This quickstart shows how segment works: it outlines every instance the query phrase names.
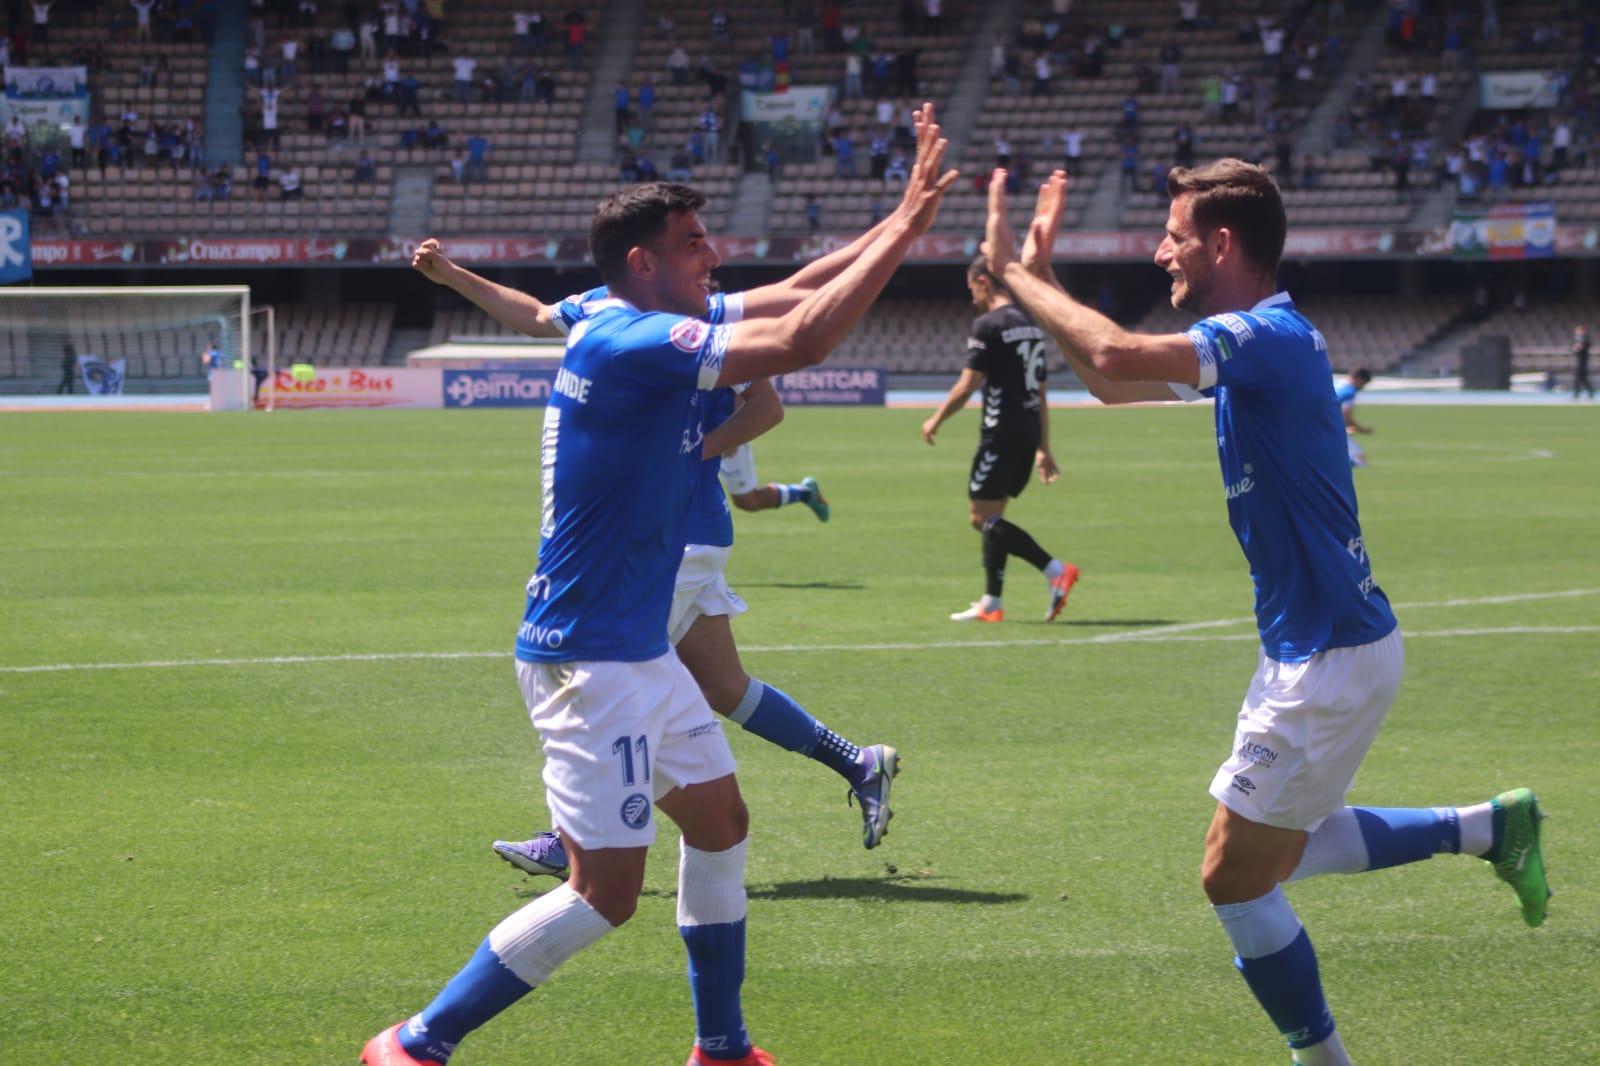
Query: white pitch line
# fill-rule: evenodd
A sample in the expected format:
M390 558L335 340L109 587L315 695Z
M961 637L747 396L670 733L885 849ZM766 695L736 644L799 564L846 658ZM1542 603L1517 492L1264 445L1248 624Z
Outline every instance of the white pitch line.
M742 647L743 653L790 653L942 650L979 648L1094 646L1112 643L1192 643L1258 641L1257 633L1190 635L1170 632L1178 626L1155 630L1077 638L983 641L949 641L891 644L783 645L757 645ZM0 674L27 674L106 670L121 670L226 666L258 666L360 662L490 659L508 658L510 652L451 652L375 653L320 656L296 656L105 663L51 664L28 666L0 666ZM1406 639L1450 638L1488 636L1600 634L1600 626L1509 626L1488 628L1402 631ZM1233 624L1229 623L1197 623L1193 626Z

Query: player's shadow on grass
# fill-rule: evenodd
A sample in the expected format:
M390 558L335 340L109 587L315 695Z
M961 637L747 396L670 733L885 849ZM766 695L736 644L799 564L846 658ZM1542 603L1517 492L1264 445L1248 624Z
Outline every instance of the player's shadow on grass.
M934 879L925 876L900 874L874 878L827 878L748 886L748 898L780 902L849 899L885 902L927 903L1003 904L1021 902L1029 898L1026 894L989 892L953 888L931 883ZM530 900L555 887L558 883L547 877L532 877L524 880L511 891L521 900ZM660 889L645 886L640 897L668 899L676 899L676 889Z
M826 878L755 885L747 887L748 898L782 902L791 901L849 899L885 902L928 903L1001 904L1021 902L1028 898L1026 894L990 892L950 887L932 883L935 879L926 876L902 874L868 878Z
M863 591L866 586L859 582L825 581L793 582L767 582L757 583L740 581L740 588L765 588L799 590Z

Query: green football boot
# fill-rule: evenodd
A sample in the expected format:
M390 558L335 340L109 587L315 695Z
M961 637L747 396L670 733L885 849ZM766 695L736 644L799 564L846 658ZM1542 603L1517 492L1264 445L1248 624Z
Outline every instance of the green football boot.
M1530 927L1537 927L1546 919L1551 892L1548 886L1541 847L1541 822L1545 817L1532 790L1527 788L1517 788L1499 794L1490 801L1493 812L1494 844L1483 857L1490 862L1497 877L1512 887L1518 896L1524 921Z

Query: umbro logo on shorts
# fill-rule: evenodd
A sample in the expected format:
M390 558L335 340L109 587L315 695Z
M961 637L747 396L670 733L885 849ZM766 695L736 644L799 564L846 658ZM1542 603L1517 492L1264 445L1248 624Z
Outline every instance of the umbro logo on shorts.
M1231 786L1248 795L1253 792L1257 787L1255 783L1250 779L1242 775L1235 775Z

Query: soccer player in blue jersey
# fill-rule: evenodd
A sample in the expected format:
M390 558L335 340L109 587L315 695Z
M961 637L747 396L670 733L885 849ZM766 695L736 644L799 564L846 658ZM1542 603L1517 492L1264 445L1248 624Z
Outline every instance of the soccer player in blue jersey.
M1400 632L1366 553L1324 339L1275 282L1287 226L1280 192L1265 169L1236 160L1222 160L1194 169L1176 169L1169 178L1170 216L1154 261L1172 276L1172 303L1201 319L1188 332L1166 335L1133 334L1064 292L1049 265L1068 182L1058 170L1044 186L1021 253L1006 221L1003 170L992 178L986 250L992 268L1018 300L1056 339L1087 387L1108 404L1202 396L1215 400L1215 433L1229 518L1250 567L1261 643L1258 666L1238 715L1232 750L1210 783L1217 804L1201 870L1202 885L1236 952L1235 965L1302 1065L1325 1066L1350 1062L1323 995L1313 947L1280 883L1325 873L1354 873L1417 861L1445 851L1482 856L1515 891L1527 925L1544 921L1548 894L1540 846L1540 810L1532 791L1519 787L1471 807L1414 808L1347 807L1343 799L1397 692L1404 660Z
M819 363L859 322L918 236L925 233L956 173L940 171L946 145L930 115L919 136L917 167L891 223L856 261L781 317L715 325L704 320L711 271L719 262L698 216L705 196L686 186L662 182L629 187L601 201L590 230L591 253L611 296L572 330L546 413L541 441L542 504L539 559L515 645L519 684L542 742L547 801L572 863L571 878L502 921L426 1009L369 1040L361 1057L368 1066L427 1066L446 1063L462 1039L544 982L565 960L633 916L659 808L681 833L677 924L687 947L697 1035L689 1063L771 1064L747 1035L741 1005L746 904L743 876L748 817L719 720L668 643L667 625L703 443L701 407L710 391Z
M1365 452L1355 438L1357 434L1367 435L1373 432L1372 428L1359 422L1353 414L1358 393L1370 383L1372 376L1370 371L1364 367L1358 367L1350 372L1345 382L1336 388L1336 397L1339 403L1345 429L1349 461L1353 467L1364 468L1367 464Z
M728 587L722 572L732 544L732 523L717 475L729 473L724 452L742 447L782 419L782 403L769 382L752 382L740 414L726 421L730 408L716 403L706 404L705 468L696 483L695 513L707 517L689 532L670 624L673 645L714 709L756 735L826 765L844 777L861 812L863 845L870 849L882 842L891 817L890 790L899 765L898 751L884 744L856 745L820 723L787 694L750 676L742 666L729 622L746 607ZM421 273L461 294L502 323L532 336L564 336L610 297L604 285L547 305L530 295L492 282L450 261L432 238L419 245L412 262ZM881 223L851 245L813 262L786 280L738 294L711 293L703 316L713 324L783 315L871 247L887 223ZM559 835L543 831L528 840L494 840L494 852L526 872L564 877L569 869ZM744 472L735 464L735 478L753 479L753 469ZM742 481L728 485L736 493Z

